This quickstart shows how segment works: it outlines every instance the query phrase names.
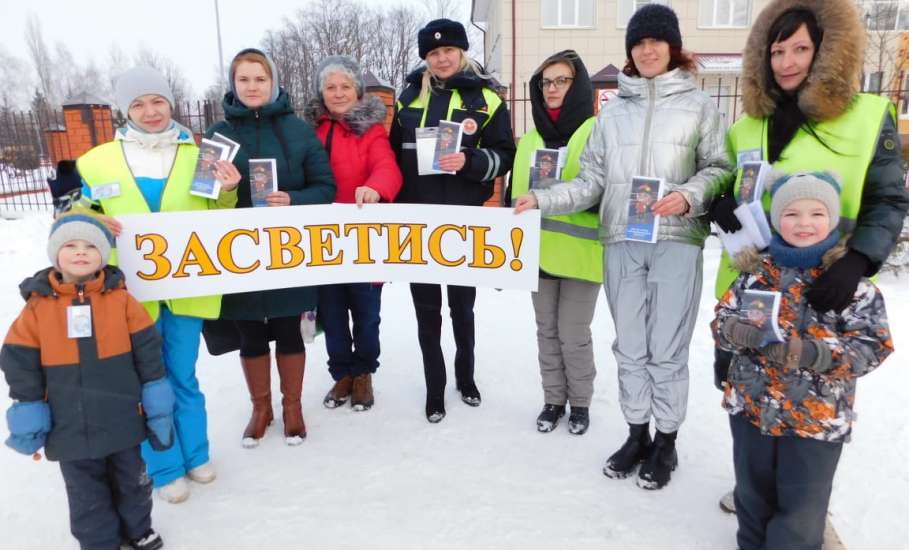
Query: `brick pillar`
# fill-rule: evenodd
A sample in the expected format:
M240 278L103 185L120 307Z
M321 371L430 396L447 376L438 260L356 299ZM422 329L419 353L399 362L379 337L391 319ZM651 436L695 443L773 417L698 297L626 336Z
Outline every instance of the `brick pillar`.
M384 123L385 130L390 132L391 124L393 117L395 104L394 91L393 89L383 86L371 86L366 88L366 92L381 99L386 108L386 115Z
M68 104L63 107L64 115L65 134L60 147L62 156L54 159L55 161L76 159L94 146L110 141L114 138L111 109L109 105ZM52 150L56 151L56 147Z

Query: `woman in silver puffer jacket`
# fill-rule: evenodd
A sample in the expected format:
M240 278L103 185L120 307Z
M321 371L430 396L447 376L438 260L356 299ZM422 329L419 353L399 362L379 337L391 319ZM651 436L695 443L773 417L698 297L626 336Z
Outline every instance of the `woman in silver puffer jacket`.
M641 464L637 485L649 489L663 488L677 464L675 436L686 415L688 388L688 349L696 318L702 283L702 248L710 228L703 217L710 197L732 177L724 146L725 127L713 101L695 85L692 58L683 51L677 16L669 7L652 4L637 10L626 29L627 64L619 79L619 95L602 109L581 160L581 172L574 180L521 196L516 203L516 212L539 206L544 216L582 211L599 203L601 237L605 246L605 289L617 336L613 348L618 366L621 408L631 430L628 439L606 462L603 473L612 478L626 478ZM648 210L661 218L654 243L627 240L630 209L639 216ZM644 202L630 203L633 179L639 177L664 179L664 197L652 204ZM652 416L656 423L655 437L651 440L649 425Z

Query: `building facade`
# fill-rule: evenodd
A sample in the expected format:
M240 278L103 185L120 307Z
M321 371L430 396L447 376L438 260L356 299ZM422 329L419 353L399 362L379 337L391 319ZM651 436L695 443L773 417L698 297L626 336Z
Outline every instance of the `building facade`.
M529 105L525 110L519 100L527 97L526 84L541 61L553 53L570 48L578 52L592 76L607 70L609 65L621 70L626 61L624 39L627 22L636 9L649 2L670 5L678 15L685 48L694 53L699 67L699 79L703 88L717 99L718 107L730 123L740 108L736 78L741 72L741 55L753 18L770 0L472 0L472 22L484 30L484 64L500 83L513 89L509 97L515 98L515 130L518 135L531 126ZM599 94L599 100L607 100L609 93L607 88Z
M500 83L508 87L516 134L520 135L532 126L526 84L541 61L553 53L570 48L579 53L599 90L595 101L607 101L616 74L626 63L624 39L627 23L634 11L646 3L658 3L671 6L678 15L685 48L695 54L701 87L716 99L718 107L729 125L741 112L739 80L741 69L741 54L754 19L771 0L472 0L472 23L484 31L484 64ZM901 117L901 133L909 133L909 103L906 99L909 82L909 39L904 31L909 30L909 0L856 0L865 20L868 42L863 90L890 94Z

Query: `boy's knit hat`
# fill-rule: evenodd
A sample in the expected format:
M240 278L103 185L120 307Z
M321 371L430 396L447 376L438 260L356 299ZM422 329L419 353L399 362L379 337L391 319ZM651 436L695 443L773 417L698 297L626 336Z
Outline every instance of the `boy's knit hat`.
M666 42L671 46L682 49L682 39L677 15L670 7L659 4L646 4L637 10L632 16L627 25L625 38L627 59L632 59L631 52L633 47L646 38L658 39Z
M113 235L106 225L93 215L81 212L73 212L61 215L52 225L47 245L48 256L54 268L59 269L58 260L59 250L68 242L74 240L84 240L94 245L101 253L102 266L107 264L112 249L115 245L115 240Z
M114 93L117 106L122 113L126 115L133 100L140 96L152 94L162 96L169 102L172 110L175 106L175 100L171 89L165 77L158 71L150 67L142 66L137 66L121 74L116 81Z
M830 229L834 230L838 226L840 215L840 199L841 185L839 176L831 172L812 172L810 173L798 173L775 178L770 191L771 195L771 223L775 230L779 233L782 212L792 202L802 199L811 199L820 201L827 208L830 220Z

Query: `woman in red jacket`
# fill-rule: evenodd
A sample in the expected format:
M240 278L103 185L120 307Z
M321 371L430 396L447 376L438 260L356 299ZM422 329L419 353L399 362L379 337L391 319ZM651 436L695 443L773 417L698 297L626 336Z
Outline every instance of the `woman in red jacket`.
M401 188L402 178L383 123L387 108L379 98L364 94L362 73L358 63L348 56L332 56L323 60L317 69L317 95L307 106L305 116L313 125L329 156L337 187L336 202L361 205L365 203L392 202ZM374 403L371 376L378 368L381 283L346 283L320 286L318 315L325 332L329 369L335 383L322 402L327 408L335 408L346 403L349 397L354 410L368 410ZM353 322L352 334L349 321L352 316Z

